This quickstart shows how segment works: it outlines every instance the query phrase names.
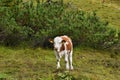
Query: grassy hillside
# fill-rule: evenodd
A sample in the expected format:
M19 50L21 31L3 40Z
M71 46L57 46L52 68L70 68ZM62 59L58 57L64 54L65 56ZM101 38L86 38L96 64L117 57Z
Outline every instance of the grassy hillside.
M102 0L64 0L65 2L69 2L75 4L71 6L76 7L83 10L88 11L96 11L98 16L103 20L110 22L110 25L112 25L116 27L118 29L120 29L120 3L119 5L120 1L119 0L117 1L106 0L106 2L104 3L102 3Z
M109 22L111 26L113 26L118 29L120 29L120 0L106 0L106 2L102 3L102 0L62 0L66 3L69 3L71 7L71 8L76 9L74 8L78 8L82 10L90 12L91 11L96 11L98 16L103 20L108 21ZM27 1L29 0L25 0L23 1ZM58 0L54 0L52 1L56 1ZM42 0L44 1L46 0Z
M84 48L78 48L74 49L73 61L74 69L75 70L71 71L70 72L65 70L65 66L64 59L62 59L61 68L60 70L56 70L56 60L54 54L52 50L43 49L39 48L35 49L27 48L23 49L23 48L16 49L4 47L0 47L0 79L15 80L54 80L59 80L55 78L55 76L63 78L64 79L66 75L68 79L69 78L72 76L75 80L119 80L120 78L120 55L114 54L108 52L98 51L92 49ZM67 78L66 80L68 80Z

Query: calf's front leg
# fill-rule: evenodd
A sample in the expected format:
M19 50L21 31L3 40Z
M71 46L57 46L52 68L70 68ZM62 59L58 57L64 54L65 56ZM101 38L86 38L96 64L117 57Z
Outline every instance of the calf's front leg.
M57 59L57 69L61 68L60 67L60 59L61 58Z
M55 51L55 55L57 60L57 69L61 68L60 67L60 58L59 54Z

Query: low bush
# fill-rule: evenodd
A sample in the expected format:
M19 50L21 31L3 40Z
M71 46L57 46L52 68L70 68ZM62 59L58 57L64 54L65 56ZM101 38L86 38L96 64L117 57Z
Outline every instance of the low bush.
M74 46L78 46L82 45L91 47L99 49L104 49L112 47L115 44L119 44L120 38L120 31L118 31L109 27L109 24L110 23L101 21L99 17L96 16L96 12L95 11L91 12L87 12L80 10L71 8L68 4L64 4L63 1L64 0L60 0L56 2L53 1L48 3L49 2L43 2L42 4L40 0L37 0L37 4L35 5L33 4L33 0L26 2L25 3L20 0L19 0L14 3L14 6L9 6L1 5L0 10L0 35L0 42L1 44L10 45L17 45L21 42L26 41L30 41L33 43L30 45L35 46L47 47L50 45L48 41L48 38L52 37L52 38L58 35L67 35L71 37L73 41L74 45Z

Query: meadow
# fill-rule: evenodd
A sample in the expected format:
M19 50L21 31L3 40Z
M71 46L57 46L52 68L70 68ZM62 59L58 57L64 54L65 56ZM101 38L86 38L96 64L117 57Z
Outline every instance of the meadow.
M61 64L61 69L57 70L56 67L56 59L54 55L54 51L49 49L45 49L37 48L36 49L30 48L16 48L2 47L1 45L0 50L0 79L3 80L119 80L120 78L120 54L115 54L111 52L105 51L101 51L88 48L82 48L84 47L78 48L74 48L73 61L74 70L73 71L69 71L65 70L65 65L64 58L62 59Z

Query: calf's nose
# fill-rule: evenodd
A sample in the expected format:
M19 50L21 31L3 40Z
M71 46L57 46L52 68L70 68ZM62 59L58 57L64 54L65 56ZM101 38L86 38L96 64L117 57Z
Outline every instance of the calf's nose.
M55 48L53 49L56 51L59 49Z

